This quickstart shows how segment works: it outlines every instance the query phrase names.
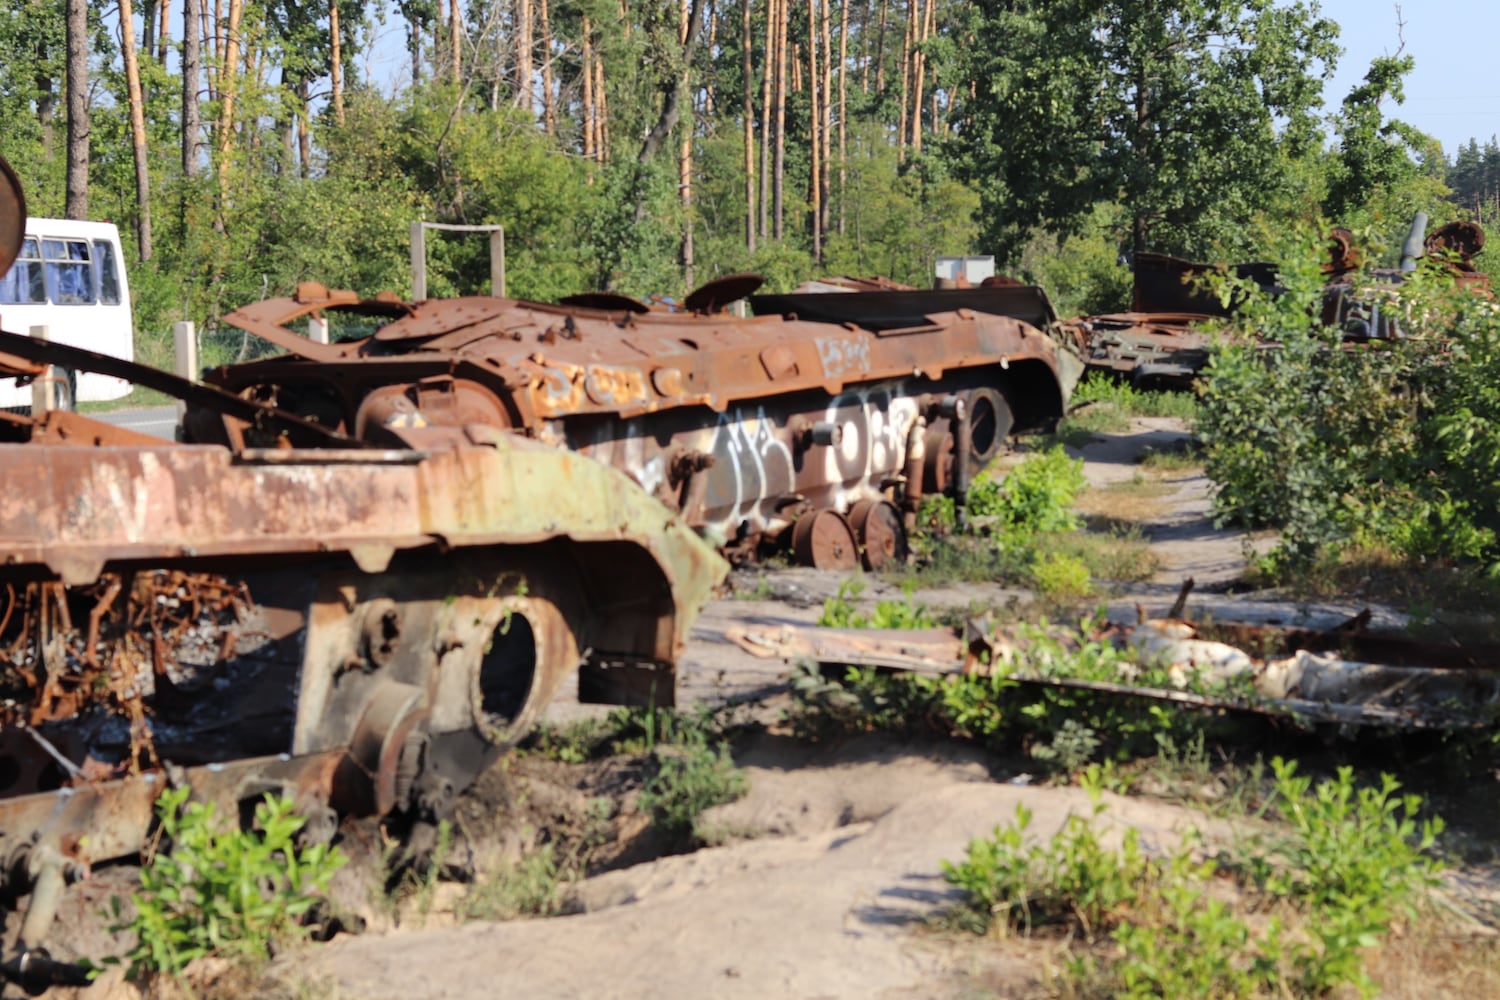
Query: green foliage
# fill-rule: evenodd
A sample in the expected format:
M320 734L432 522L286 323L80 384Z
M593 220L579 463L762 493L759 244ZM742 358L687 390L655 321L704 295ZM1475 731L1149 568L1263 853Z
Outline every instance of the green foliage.
M557 860L554 844L546 843L515 861L505 865L472 887L457 905L459 919L470 920L502 921L528 917L543 917L557 915L562 909L562 888L570 875Z
M1267 566L1274 572L1304 568L1353 544L1388 549L1408 560L1443 559L1494 564L1500 527L1500 447L1494 421L1500 418L1500 395L1493 380L1500 372L1500 311L1428 267L1399 286L1367 287L1351 292L1401 320L1404 338L1341 346L1341 331L1320 325L1323 277L1316 268L1318 238L1304 233L1301 254L1289 254L1278 279L1284 293L1273 299L1242 287L1233 292L1244 300L1235 333L1213 349L1197 427L1205 445L1206 471L1218 488L1214 506L1221 521L1281 528L1281 541ZM1255 346L1255 331L1277 342L1270 352Z
M1037 553L1032 565L1032 577L1039 592L1045 597L1062 601L1075 600L1086 596L1092 592L1091 576L1087 565L1079 557L1058 552Z
M748 788L744 775L735 766L727 745L714 746L693 742L654 753L656 770L647 780L640 794L639 805L642 811L650 814L654 825L669 838L681 842L690 840L696 835L698 818L703 811L714 806L734 801L744 795Z
M1153 3L1025 2L974 7L969 27L973 41L964 47L969 78L981 82L977 94L962 106L969 119L947 147L959 174L980 186L986 245L1011 260L1037 228L1071 236L1100 204L1120 202L1130 219L1130 246L1190 254L1240 241L1239 227L1285 187L1288 164L1316 154L1322 81L1311 67L1335 63L1337 25L1318 16L1316 5L1196 0Z
M846 628L895 629L915 630L934 627L937 623L925 604L914 600L915 583L909 581L903 585L903 601L885 600L878 601L872 613L867 614L858 610L855 602L866 587L863 581L851 577L842 582L836 595L826 599L818 624L825 627Z
M1253 908L1276 908L1283 914L1255 924L1243 918L1212 887L1229 871L1217 860L1196 858L1194 837L1163 858L1147 856L1135 828L1125 830L1119 849L1105 848L1096 829L1104 809L1096 803L1092 817L1069 815L1058 833L1040 843L1028 833L1033 814L1020 805L1014 822L970 843L964 862L943 862L944 877L964 893L954 923L982 934L997 926L1025 932L1057 926L1090 941L1111 937L1118 950L1102 963L1083 955L1068 963L1067 979L1091 993L1125 997L1324 995L1347 984L1367 997L1374 992L1362 955L1387 935L1398 912L1409 916L1434 882L1435 864L1427 854L1442 823L1434 819L1415 826L1421 800L1414 796L1395 797L1396 781L1385 775L1380 788L1356 788L1347 768L1315 788L1290 765L1277 759L1274 807L1291 829L1272 851L1252 844L1240 889Z
M1004 538L1024 538L1035 534L1076 530L1082 523L1072 508L1075 497L1085 486L1082 460L1070 458L1060 446L1027 455L1023 461L1009 469L1001 481L983 475L974 482L967 499L970 516L976 520L992 522L996 532Z
M1106 406L1126 416L1137 417L1169 417L1191 422L1197 417L1197 399L1195 393L1146 390L1138 388L1124 381L1090 371L1079 384L1070 398L1070 407L1078 407L1085 403Z
M238 961L266 960L278 946L301 939L307 933L300 920L319 902L344 859L340 850L323 845L297 847L294 836L304 823L289 799L268 796L256 806L253 830L224 829L212 803L189 802L189 788L165 791L156 805L161 834L169 849L155 853L140 871L141 889L132 895L136 916L115 929L134 932L138 943L122 957L132 975L158 973L175 976L196 958L215 955ZM121 904L116 897L112 903L118 920Z

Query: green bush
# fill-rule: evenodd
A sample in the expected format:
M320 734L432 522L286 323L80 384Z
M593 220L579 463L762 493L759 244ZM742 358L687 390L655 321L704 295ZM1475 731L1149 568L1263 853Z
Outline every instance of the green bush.
M1277 275L1282 292L1273 299L1255 289L1226 285L1222 293L1240 297L1242 315L1211 352L1197 427L1205 445L1206 471L1216 485L1215 510L1221 522L1280 528L1281 540L1267 567L1275 573L1302 568L1354 545L1390 551L1407 560L1442 559L1494 567L1500 554L1500 311L1494 303L1460 287L1437 268L1425 267L1402 285L1356 287L1344 295L1371 303L1402 324L1403 339L1343 345L1341 331L1321 325L1324 279L1316 264L1322 241L1310 236ZM1256 342L1257 334L1276 343L1270 349Z
M726 745L714 747L699 742L655 752L655 771L646 781L638 801L641 810L651 815L653 824L670 839L687 842L697 836L697 819L705 809L735 801L747 792L746 778L735 766Z
M265 961L278 946L302 939L307 933L301 919L322 899L344 858L339 850L322 844L298 848L293 837L304 824L290 799L268 796L256 806L253 830L225 829L212 803L188 802L189 788L164 791L156 806L161 835L169 850L154 854L140 870L140 890L132 895L136 916L113 929L134 932L138 943L122 957L132 975L159 973L176 976L193 960L212 955L239 961ZM122 910L118 896L111 901L117 921Z
M1211 890L1218 877L1237 873L1214 860L1195 857L1196 837L1161 859L1144 854L1136 829L1126 829L1119 850L1103 848L1093 823L1103 811L1096 801L1093 817L1069 816L1058 834L1041 843L1027 835L1032 813L1018 805L1016 821L970 843L964 862L943 862L944 876L964 894L953 916L955 924L982 934L997 926L1026 932L1053 925L1090 942L1109 936L1118 950L1103 962L1085 953L1068 963L1067 978L1088 992L1121 997L1184 997L1321 996L1346 985L1369 997L1374 992L1362 955L1387 935L1398 911L1409 914L1434 880L1436 865L1427 855L1442 822L1414 823L1421 801L1415 796L1396 797L1397 783L1387 775L1379 788L1357 789L1347 768L1315 788L1290 765L1277 759L1274 807L1291 828L1287 837L1271 846L1252 841L1239 886L1252 908L1277 907L1291 922L1276 916L1254 927Z
M872 613L867 614L858 610L854 603L865 588L864 582L851 578L842 582L836 595L826 599L817 625L825 627L916 630L934 627L937 623L925 604L914 600L915 583L909 582L903 585L903 599L899 601L889 600L878 601Z

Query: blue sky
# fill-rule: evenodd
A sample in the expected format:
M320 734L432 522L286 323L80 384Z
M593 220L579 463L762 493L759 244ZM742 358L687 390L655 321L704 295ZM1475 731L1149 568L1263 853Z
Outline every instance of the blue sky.
M1400 19L1406 26L1398 32L1397 4L1383 0L1322 0L1322 13L1340 24L1340 43L1345 50L1333 79L1325 83L1324 96L1330 111L1335 110L1351 88L1361 82L1373 57L1397 52L1404 35L1406 53L1415 57L1415 69L1405 79L1406 101L1401 105L1387 105L1386 115L1405 121L1438 139L1450 159L1459 146L1476 137L1481 144L1500 131L1500 73L1486 54L1500 35L1500 4L1493 0L1409 0L1401 6Z

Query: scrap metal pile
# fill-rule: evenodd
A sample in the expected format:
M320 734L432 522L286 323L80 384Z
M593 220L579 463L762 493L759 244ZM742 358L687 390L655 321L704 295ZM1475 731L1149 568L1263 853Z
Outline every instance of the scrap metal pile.
M1096 315L1066 323L1090 369L1122 377L1142 386L1179 387L1190 384L1207 363L1212 334L1208 330L1233 314L1232 308L1202 286L1204 276L1221 272L1275 293L1276 265L1260 262L1221 267L1154 253L1137 253L1132 260L1133 298L1130 312ZM1330 233L1323 272L1327 277L1321 322L1352 342L1402 336L1397 315L1383 308L1384 298L1369 289L1399 284L1421 256L1437 258L1460 286L1488 292L1490 279L1472 263L1484 246L1484 229L1471 222L1450 222L1426 234L1426 215L1418 215L1403 251L1403 267L1361 270L1362 260L1349 231L1338 227Z
M51 365L123 376L176 396L237 430L234 444L168 444L69 413L0 414L0 462L7 488L0 496L0 895L26 901L24 918L0 955L0 974L32 990L79 977L79 969L52 962L43 945L65 887L102 863L137 855L148 839L156 797L170 785L184 785L231 817L266 793L286 794L308 820L305 836L330 837L342 815L395 816L405 828L432 827L479 772L526 733L555 692L576 673L581 700L672 704L676 661L696 613L727 573L727 564L674 514L620 472L592 458L479 424L424 436L421 448L378 446L264 404L71 347L0 332L0 368L25 376ZM0 274L19 246L20 221L0 216ZM0 204L25 212L14 183Z
M1061 415L1083 365L1070 346L1053 332L1054 311L1040 288L1026 286L922 291L884 287L831 293L752 296L753 317L730 316L724 309L760 286L759 277L740 275L716 280L685 298L683 311L665 312L613 293L588 294L555 305L484 296L407 303L303 284L295 295L246 306L225 317L227 323L284 348L285 355L209 371L206 381L246 400L260 401L349 438L390 447L423 447L432 438L481 424L575 451L618 469L737 559L787 544L801 562L828 569L874 568L905 554L907 528L923 495L939 491L962 497L972 476L1002 451L1009 432L1049 428ZM220 408L191 407L184 424L190 440L242 447L263 442ZM371 328L332 344L315 343L293 328L303 320L333 315L361 317Z
M1191 709L1281 717L1300 724L1320 723L1401 731L1487 729L1500 720L1500 648L1445 645L1362 632L1367 614L1334 629L1319 631L1230 624L1201 625L1175 618L1145 620L1135 624L1108 623L1088 630L991 627L979 619L959 629L893 630L843 629L788 625L731 627L725 637L753 655L811 662L824 667L863 666L935 676L969 674L1002 676L1018 685L1090 691L1107 697L1165 702ZM1086 643L1104 643L1120 651L1111 676L1080 675L1070 654Z

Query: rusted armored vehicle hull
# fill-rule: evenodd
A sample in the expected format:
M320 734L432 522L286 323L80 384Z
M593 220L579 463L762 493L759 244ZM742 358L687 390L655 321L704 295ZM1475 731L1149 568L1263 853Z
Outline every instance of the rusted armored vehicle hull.
M197 797L218 798L230 810L269 791L290 794L326 835L338 816L400 814L415 822L435 822L482 769L521 737L576 669L582 699L671 704L674 663L693 617L726 568L708 546L623 475L584 457L480 428L476 440L432 452L304 449L231 452L215 446L0 445L0 463L11 486L0 507L0 889L32 893L32 914L7 958L40 944L64 880L141 848L157 793L186 780Z
M262 404L88 351L0 332L0 376L47 377L50 365L123 377L167 392L238 430L234 444L169 444L67 412L0 416L0 773L0 893L30 899L18 935L4 943L0 976L34 990L78 978L79 969L53 964L42 946L65 885L97 865L143 849L160 792L182 783L232 816L267 792L287 793L309 820L304 835L331 837L340 816L398 816L409 826L432 828L480 771L523 736L558 690L575 678L581 700L666 705L674 701L674 666L697 612L727 572L727 563L692 530L621 472L593 459L480 424L429 430L419 447L383 447ZM0 273L18 245L20 192L7 168L0 173Z
M248 305L225 321L287 349L287 355L210 371L206 380L244 398L266 402L364 441L417 444L434 428L485 424L579 452L623 470L661 502L734 556L788 541L802 562L833 569L880 565L904 552L907 520L924 494L941 490L962 496L970 477L998 453L1011 431L1044 428L1060 417L1082 362L1045 330L1055 318L1043 294L1035 287L753 297L757 316L740 318L717 311L755 278L731 292L711 288L696 298L697 313L652 312L621 297L587 296L565 306L483 297L405 304L304 286L295 297ZM331 345L314 343L291 329L302 318L341 310L373 318L374 332ZM189 414L186 431L194 440L244 440L243 431L217 414Z

